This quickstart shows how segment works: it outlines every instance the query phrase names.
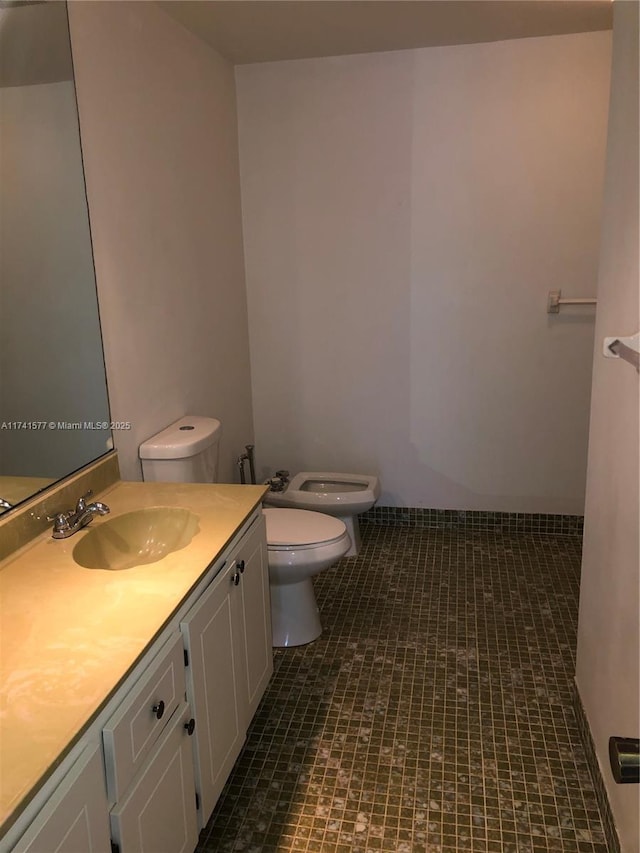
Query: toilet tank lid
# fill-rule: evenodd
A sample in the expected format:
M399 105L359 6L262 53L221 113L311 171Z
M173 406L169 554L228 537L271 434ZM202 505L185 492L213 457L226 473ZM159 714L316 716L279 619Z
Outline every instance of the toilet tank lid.
M201 452L218 441L220 437L221 425L219 420L212 418L200 416L184 416L141 444L139 448L139 458L152 460L188 458Z

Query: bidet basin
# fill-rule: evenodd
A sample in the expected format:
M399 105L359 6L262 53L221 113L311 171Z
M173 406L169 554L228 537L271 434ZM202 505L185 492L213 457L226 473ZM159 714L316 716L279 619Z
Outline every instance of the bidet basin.
M118 571L155 563L171 553L181 549L188 545L198 530L198 516L186 508L166 507L152 507L130 512L114 517L91 528L73 549L72 555L76 563L85 568Z

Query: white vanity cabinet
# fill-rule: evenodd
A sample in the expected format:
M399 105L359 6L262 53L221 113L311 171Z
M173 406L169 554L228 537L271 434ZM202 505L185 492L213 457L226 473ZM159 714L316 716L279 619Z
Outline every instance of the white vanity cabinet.
M269 587L264 516L260 515L195 605L180 622L187 652L187 697L193 709L196 726L194 741L196 784L200 803L199 826L206 824L244 742L247 730L273 670L271 637Z
M242 618L241 623L244 636L244 675L241 681L245 695L243 701L246 727L251 722L273 672L271 612L267 545L266 540L266 520L261 512L255 525L242 540L236 555L236 561L241 579L239 589L242 601Z
M112 687L107 700L69 752L0 841L0 853L194 853L198 844L198 830L207 822L246 737L246 732L273 671L268 570L265 521L259 506L250 512L229 542L181 599L177 599L170 616L128 674Z
M99 744L88 745L73 765L32 824L13 849L13 853L111 853L111 848L102 754Z
M190 740L194 725L189 707L185 701L184 653L181 635L176 630L163 645L116 711L103 727L103 740L108 796L115 804L110 813L111 834L118 853L192 853L197 843L197 826L193 760Z

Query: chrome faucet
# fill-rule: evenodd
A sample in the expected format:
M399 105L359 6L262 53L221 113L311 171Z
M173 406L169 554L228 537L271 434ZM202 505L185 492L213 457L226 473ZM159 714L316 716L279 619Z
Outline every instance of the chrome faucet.
M95 515L104 515L110 512L109 506L99 501L87 504L86 500L94 493L90 489L86 494L80 497L77 502L75 510L70 510L66 512L59 512L47 519L54 522L52 537L58 539L68 538L75 533L87 525Z
M11 509L13 505L9 502L6 500L2 498L0 498L0 510L4 510Z
M285 491L289 483L289 478L290 472L287 470L277 470L274 477L267 480L265 484L270 486L270 491L279 493Z

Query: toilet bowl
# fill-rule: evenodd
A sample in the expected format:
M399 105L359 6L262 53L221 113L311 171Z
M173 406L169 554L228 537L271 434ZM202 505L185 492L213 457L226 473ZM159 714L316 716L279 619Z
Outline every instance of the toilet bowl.
M361 540L357 515L371 509L380 495L380 484L377 476L328 472L300 472L288 481L282 481L283 488L278 491L271 489L265 497L265 506L295 508L325 513L339 519L346 525L351 541L351 546L346 556L355 556L360 548Z
M272 628L272 642L275 647L286 647L303 645L316 639L323 633L311 577L332 566L347 553L351 544L346 526L341 520L322 513L305 510L285 508L264 508L265 513L271 600Z

